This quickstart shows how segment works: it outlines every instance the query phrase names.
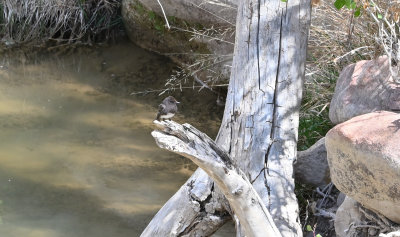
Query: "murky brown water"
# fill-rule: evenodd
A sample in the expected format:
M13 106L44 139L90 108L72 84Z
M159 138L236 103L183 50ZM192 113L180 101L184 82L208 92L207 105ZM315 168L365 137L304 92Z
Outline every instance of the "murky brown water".
M162 87L164 79L170 75L173 65L167 60L144 51L127 42L123 42L113 46L95 49L80 49L66 54L44 53L31 58L22 53L16 53L14 57L2 56L0 64L0 237L54 237L75 236L115 237L139 235L154 214L186 180L196 167L187 160L158 148L150 134L157 106L163 98L153 94L145 96L130 96L129 92ZM216 135L222 110L215 105L215 94L203 91L199 93L190 91L183 94L173 93L182 102L181 113L174 119L180 122L188 122L206 131L211 135Z

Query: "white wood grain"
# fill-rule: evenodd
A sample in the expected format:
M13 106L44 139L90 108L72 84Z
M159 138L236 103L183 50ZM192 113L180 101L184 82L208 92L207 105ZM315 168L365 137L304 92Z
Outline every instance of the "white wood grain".
M228 153L234 162L245 174L252 183L267 209L271 214L282 236L303 236L298 219L298 206L294 191L293 168L292 164L296 157L296 151L299 107L302 96L302 88L305 68L306 50L311 8L310 0L288 0L287 4L279 0L263 1L259 0L239 1L236 29L235 50L223 121L215 143ZM223 198L217 191L209 177L200 168L163 207L144 231L142 236L210 236L226 219L224 208L231 211Z

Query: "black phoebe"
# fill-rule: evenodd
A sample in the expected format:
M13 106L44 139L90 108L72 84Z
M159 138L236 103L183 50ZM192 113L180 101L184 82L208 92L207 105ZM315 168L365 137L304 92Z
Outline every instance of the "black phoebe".
M178 111L177 104L181 103L177 101L176 100L173 96L172 96L169 96L163 100L163 102L159 105L159 109L156 120L161 121L160 119L164 119L163 120L167 119L171 120L171 119L175 114Z

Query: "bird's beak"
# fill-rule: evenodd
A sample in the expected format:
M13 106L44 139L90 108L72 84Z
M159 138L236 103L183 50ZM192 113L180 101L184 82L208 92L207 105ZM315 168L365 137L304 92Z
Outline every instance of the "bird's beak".
M176 104L180 104L180 102L176 101Z

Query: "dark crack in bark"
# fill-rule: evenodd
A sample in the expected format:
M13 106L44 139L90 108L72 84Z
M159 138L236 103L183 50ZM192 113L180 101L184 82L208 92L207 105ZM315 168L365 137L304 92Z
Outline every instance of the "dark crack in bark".
M259 43L260 19L260 12L261 4L260 0L258 0L258 4L257 21L257 34L256 38L257 56L257 64L258 80L258 84L259 90L263 91L264 92L261 88L261 82L260 65L260 47Z
M275 82L274 94L272 103L273 109L272 119L271 123L270 142L265 155L265 169L264 168L265 185L268 191L268 195L269 201L268 209L270 209L271 197L271 193L270 195L271 190L268 183L267 179L267 174L270 175L269 174L268 162L271 150L273 145L275 141L275 130L277 126L276 124L277 120L277 109L280 105L277 105L277 98L279 90L279 79L281 58L282 44L282 38L283 16L283 9L281 15L279 42L278 62L276 75ZM266 174L265 171L268 173Z
M252 185L263 172L264 170L265 172L266 167L264 167L255 178L250 181L250 182Z
M251 32L251 26L252 22L251 20L249 21L248 32L248 36L247 41L245 41L247 44L247 59L249 62L250 52L250 48L251 34L250 36ZM249 7L250 11L250 15L249 19L252 19L251 18L253 14L253 6L252 2L250 2Z

